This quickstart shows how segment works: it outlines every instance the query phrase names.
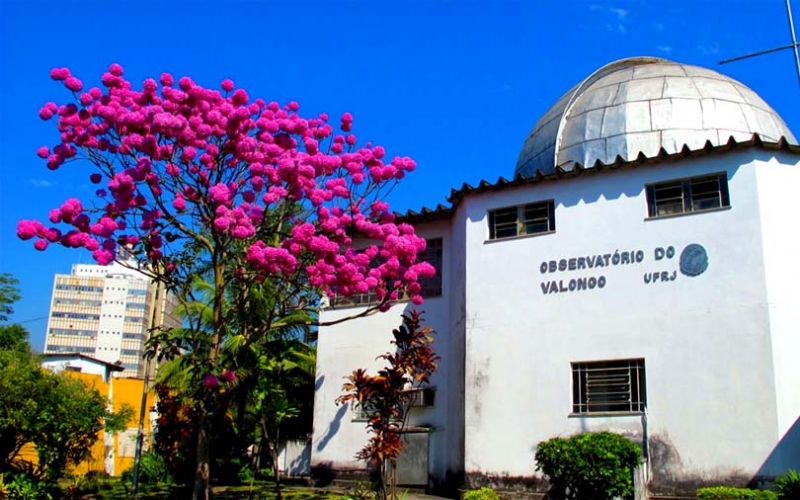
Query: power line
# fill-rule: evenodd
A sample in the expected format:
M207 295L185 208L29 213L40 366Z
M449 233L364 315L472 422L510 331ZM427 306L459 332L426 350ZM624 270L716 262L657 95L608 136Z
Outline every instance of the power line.
M795 64L798 80L798 84L800 84L800 53L798 49L800 46L798 43L794 26L790 0L785 0L791 40L790 44L779 47L763 50L740 56L720 61L719 64L724 64L763 55L788 49L793 49Z
M16 322L16 324L25 324L37 321L39 321L50 318L48 317L50 316L42 316L44 317L40 317L26 320L22 321Z

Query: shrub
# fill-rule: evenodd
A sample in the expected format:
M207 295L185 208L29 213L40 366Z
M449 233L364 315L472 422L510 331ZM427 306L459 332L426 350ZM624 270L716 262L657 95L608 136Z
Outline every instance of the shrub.
M543 472L549 479L551 486L550 494L556 498L576 500L610 500L616 497L632 498L634 493L633 469L641 463L641 452L639 446L621 435L609 432L579 434L568 438L555 438L539 443L536 453L536 469Z
M141 455L138 483L142 484L172 483L172 479L167 466L166 462L163 457L154 451L150 450ZM133 478L133 466L122 473L122 480L127 483L131 483Z
M39 482L35 481L23 474L16 474L8 483L8 477L5 478L4 491L6 500L51 500L50 486L43 482Z
M463 500L499 500L499 496L497 494L494 490L488 487L482 487L477 490L473 490L465 492L463 496Z
M719 486L702 488L697 490L697 500L775 500L778 498L775 492L764 490L754 490L746 488Z
M777 478L775 484L775 490L779 499L784 500L800 500L800 472L794 470L790 470Z

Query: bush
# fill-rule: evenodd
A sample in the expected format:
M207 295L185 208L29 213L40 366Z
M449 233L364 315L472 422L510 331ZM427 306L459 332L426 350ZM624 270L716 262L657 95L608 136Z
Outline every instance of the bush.
M463 500L499 500L499 497L496 492L492 489L488 487L482 487L482 488L465 492L463 496Z
M551 486L550 494L556 498L576 500L610 500L617 497L632 498L634 493L633 476L633 469L641 463L641 452L639 446L621 435L609 432L579 434L568 438L555 438L539 443L536 453L536 470L542 471L549 479Z
M42 482L37 482L22 474L17 474L8 482L9 477L5 477L3 486L5 495L4 499L11 500L51 500L52 496L48 485Z
M155 451L151 450L144 453L141 457L138 481L141 484L171 483L172 479L168 469L167 464L163 457ZM133 479L133 466L123 472L121 476L122 480L127 483L131 483Z
M794 470L790 470L777 478L775 484L775 490L779 499L784 500L800 500L800 472Z
M764 490L754 490L746 488L720 486L714 487L701 488L697 490L697 500L775 500L778 498L775 492Z

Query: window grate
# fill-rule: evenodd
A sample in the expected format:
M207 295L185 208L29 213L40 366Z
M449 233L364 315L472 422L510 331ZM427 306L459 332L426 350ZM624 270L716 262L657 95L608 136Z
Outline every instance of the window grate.
M673 181L645 186L648 205L648 211L649 217L656 217L712 210L730 206L728 186L726 173Z
M646 405L644 359L639 359L597 362L584 362L572 363L573 389L573 413L614 412L643 412Z
M489 211L489 239L493 240L517 237L526 235L543 234L555 231L554 200L541 202L511 207L505 207Z

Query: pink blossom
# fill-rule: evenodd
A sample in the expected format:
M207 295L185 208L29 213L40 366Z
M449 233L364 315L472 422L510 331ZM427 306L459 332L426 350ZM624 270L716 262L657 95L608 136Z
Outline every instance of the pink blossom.
M210 390L216 389L220 385L218 377L210 373L205 375L203 382L205 389Z
M41 226L40 222L28 220L23 220L18 223L17 228L17 235L20 239L27 240L37 235L38 231Z
M216 204L221 204L226 205L230 203L232 196L231 192L228 186L221 183L213 186L209 189L209 201Z
M194 87L194 83L191 78L184 76L179 79L178 84L181 89L185 92L187 92L193 88Z
M100 169L89 176L92 183L109 183L96 191L102 204L88 213L74 197L49 213L49 220L60 228L47 228L35 221L21 221L17 229L20 238L38 240L37 249L53 242L69 248L87 248L99 264L113 262L117 245L148 243L135 249L142 260L162 261L168 266L179 266L173 252L189 240L167 246L163 228L171 223L157 207L172 206L169 216L188 223L189 216L184 214L192 202L191 221L202 229L213 229L226 245L236 238L246 250L246 265L237 270L234 279L259 280L294 275L303 264L311 284L335 296L373 291L391 302L406 293L415 304L422 288L417 281L435 272L429 264L416 262L425 241L414 234L413 227L395 224L391 208L382 201L361 203L354 200L372 200L384 183L395 182L417 166L411 159L399 156L387 161L385 148L368 144L356 151L357 138L351 132L354 119L350 113L341 114L341 134L335 134L326 113L308 118L299 115L300 105L293 100L284 105L250 97L244 89L236 89L232 80L223 80L220 89L204 88L187 77L181 78L176 89L174 77L165 73L158 80L146 78L138 90L124 77L122 67L114 63L100 79L102 84L65 102L44 104L39 116L57 121L53 148L41 147L36 152L52 170L81 154ZM284 202L300 210L286 219L291 234L260 240L258 230L272 231ZM55 68L50 75L75 93L84 87L66 68ZM353 231L377 242L365 250L353 250ZM375 266L376 256L384 263Z
M47 248L48 244L49 243L45 240L40 239L34 242L34 247L36 250L43 251Z
M234 371L227 369L225 369L222 374L221 376L222 380L223 380L230 383L230 382L234 382L236 380L236 376Z
M65 86L70 90L74 92L82 91L83 86L82 81L77 78L71 76L67 78L64 82Z
M101 265L108 265L114 261L114 252L104 249L99 249L92 252L92 255L96 262Z
M232 101L234 105L240 106L248 102L249 97L246 91L242 89L237 89L234 93L232 97Z
M180 212L184 211L186 207L186 203L185 198L182 197L184 196L176 195L174 199L172 204L174 208Z

